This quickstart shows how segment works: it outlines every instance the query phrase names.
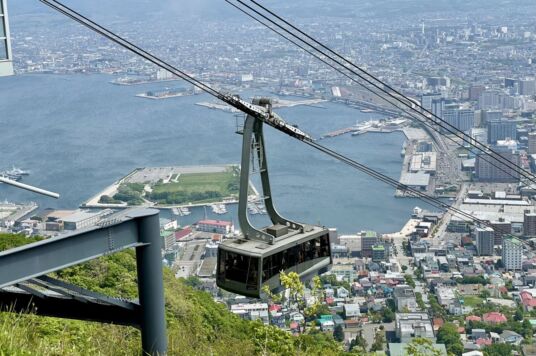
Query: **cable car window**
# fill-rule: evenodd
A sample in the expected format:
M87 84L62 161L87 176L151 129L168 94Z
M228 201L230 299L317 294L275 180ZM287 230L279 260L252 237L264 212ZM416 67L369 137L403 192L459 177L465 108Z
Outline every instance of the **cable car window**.
M263 260L262 272L263 282L271 278L275 275L290 268L314 259L319 258L330 257L330 252L329 235L324 235L303 243L280 252L273 255L264 257Z
M0 39L0 60L4 60L8 58L7 45L7 41L2 39Z
M320 253L320 257L330 257L331 254L330 250L330 246L329 237L328 235L324 235L320 237L320 249L321 249Z
M256 290L258 286L258 280L259 276L258 269L258 258L254 257L248 257L249 261L249 265L248 269L246 286L247 290Z
M257 285L258 269L259 258L255 257L251 257L242 255L236 253L222 250L220 258L219 273L218 277L222 280L227 280L244 283L244 277L247 277L247 283L249 287L250 283L255 285L255 289Z

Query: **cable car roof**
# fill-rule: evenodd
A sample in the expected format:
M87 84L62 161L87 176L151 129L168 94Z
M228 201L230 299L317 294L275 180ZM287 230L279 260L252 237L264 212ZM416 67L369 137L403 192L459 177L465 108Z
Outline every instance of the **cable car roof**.
M250 256L254 256L259 257L282 251L291 247L312 239L313 238L329 233L328 229L318 226L307 225L305 232L289 229L288 234L279 237L275 239L273 244L269 244L261 241L243 238L226 240L219 246L226 250L238 253L246 253Z

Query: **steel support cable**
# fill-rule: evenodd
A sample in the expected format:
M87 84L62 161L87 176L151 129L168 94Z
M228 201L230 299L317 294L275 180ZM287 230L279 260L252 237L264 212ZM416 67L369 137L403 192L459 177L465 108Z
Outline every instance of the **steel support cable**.
M432 122L493 159L498 162L508 167L532 182L536 184L536 177L498 153L477 141L473 144L473 139L462 131L425 109L421 107L430 117L424 113L416 109L412 100L383 82L372 75L330 49L285 20L256 2L252 0L250 1L306 36L335 54L383 86L393 91L396 95L376 84L335 59L297 35L268 17L246 4L241 0L236 1L264 18L276 26L323 55L366 82L403 105L420 115L426 120L433 120ZM395 107L414 118L416 118L397 105L388 100L380 94L358 82L354 78L352 80ZM508 171L500 167L481 157L485 161L489 163L496 168L517 179L518 178ZM397 95L407 100L408 102L401 100ZM238 8L235 4L230 3L229 0L225 1ZM442 126L439 122L447 125L448 127ZM459 145L459 143L450 138L449 139ZM249 14L248 16L253 17L256 21L261 22ZM263 25L271 29L272 28L263 23ZM432 127L434 130L439 132L436 128ZM417 119L422 123L424 121ZM478 147L477 144L483 147Z
M429 123L421 118L415 116L415 113L408 112L407 109L401 108L387 98L383 97L373 89L369 88L365 85L339 68L330 63L323 58L304 47L276 29L275 29L250 13L228 0L224 0L229 4L264 26L304 51L349 79L368 91L370 91L388 103L397 108L410 117L416 120L420 123L436 132L441 133L433 123ZM516 179L519 178L510 171L500 166L505 164L500 161L498 165L489 160L481 155L481 159L506 174ZM455 144L461 146L455 139L449 136L443 136ZM439 123L438 123L434 124L446 130L450 130ZM471 148L468 149L471 153L476 154ZM514 172L516 172L522 175L516 168ZM532 178L524 176L528 179ZM526 172L523 169L522 172Z
M127 41L119 36L79 14L75 11L61 4L57 5L53 4L58 2L54 0L39 0L42 2L79 23L98 33L125 48L160 67L170 71L193 85L210 94L241 111L247 114L258 116L257 112L249 110L235 101L230 97L223 94L163 61L151 54ZM399 183L393 179L330 149L308 139L304 140L291 135L291 137L295 138L316 149L373 177L385 183L395 187L412 193L418 198L435 206L464 216L471 220L483 225L487 223L470 215L439 200ZM271 126L277 129L279 127ZM288 135L288 132L282 131Z
M440 120L455 130L461 133L463 137L467 137L471 140L473 139L451 124L424 108L420 107L425 113L417 110L414 106L412 100L403 94L374 76L369 72L363 69L339 54L327 46L290 23L272 11L263 6L255 0L249 0L253 3L276 18L297 31L327 50L364 74L371 78L382 86L383 86L408 101L404 101L375 84L370 83L385 93L391 96L404 105L428 119L434 118L434 121ZM477 141L478 144L484 148L477 148L483 152L489 148ZM326 54L305 41L301 39L300 40L321 53ZM498 153L490 149L488 150L502 158ZM337 62L338 63L348 70L353 71L344 65ZM531 174L531 181L534 181L535 176ZM240 0L236 0L246 6L248 6ZM522 170L523 170L520 166L514 165ZM280 24L276 26L283 28ZM468 143L476 147L470 142L466 142ZM426 114L430 115L429 118Z

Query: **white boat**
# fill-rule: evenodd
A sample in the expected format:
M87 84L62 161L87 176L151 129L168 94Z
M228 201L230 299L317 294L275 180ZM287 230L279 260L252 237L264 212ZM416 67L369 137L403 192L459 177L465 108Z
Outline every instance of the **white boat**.
M179 210L183 216L187 216L191 214L191 210L190 212L189 208L185 207L180 207Z
M12 166L12 169L6 172L9 175L19 176L28 175L31 173L28 171L23 170L14 166Z
M224 204L214 204L210 205L211 209L212 209L213 213L220 215L226 214L227 212L227 210Z

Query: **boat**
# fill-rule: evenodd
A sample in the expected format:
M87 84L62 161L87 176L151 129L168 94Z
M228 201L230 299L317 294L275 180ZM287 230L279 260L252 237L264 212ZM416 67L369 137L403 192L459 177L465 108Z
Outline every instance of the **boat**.
M7 173L9 175L20 176L29 175L30 173L31 172L27 171L21 169L14 166L13 166L11 170L4 172Z
M186 207L176 207L171 209L174 215L183 216L187 216L191 214L191 211Z
M226 214L227 212L227 210L224 204L214 204L210 205L211 209L212 209L213 213L220 215Z
M191 214L191 210L190 212L189 208L185 207L179 207L179 211L181 212L182 216L187 216Z

